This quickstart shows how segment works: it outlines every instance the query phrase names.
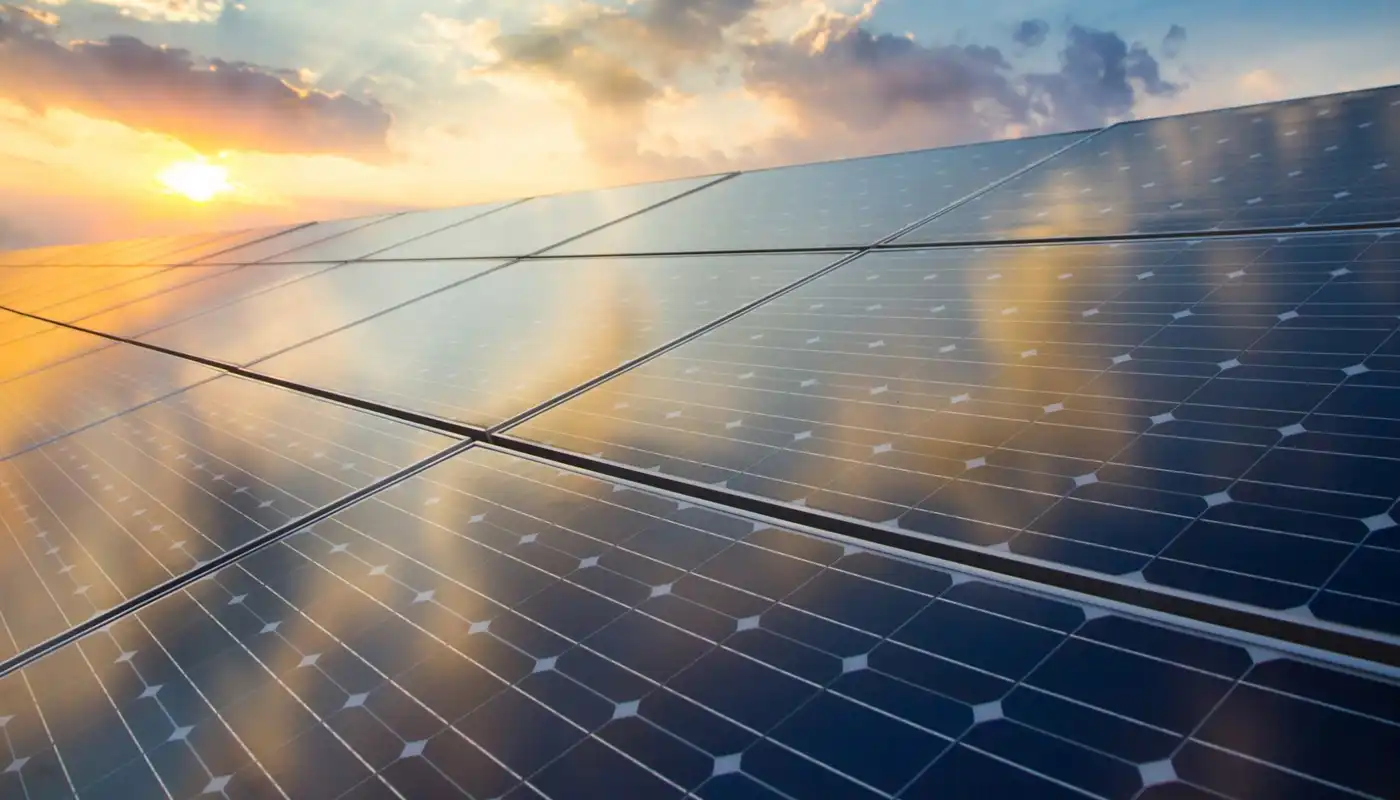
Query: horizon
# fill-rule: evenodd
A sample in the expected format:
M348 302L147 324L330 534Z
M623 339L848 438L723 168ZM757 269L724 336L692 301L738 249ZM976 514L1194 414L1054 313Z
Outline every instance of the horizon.
M659 0L506 4L488 0L409 0L394 4L385 26L368 3L340 4L333 15L304 2L277 6L212 0L33 0L0 4L0 92L0 247L8 249L259 226L461 205L1098 128L1121 122L1400 84L1400 71L1387 56L1385 30L1400 31L1400 10L1371 0L1324 12L1293 2L1282 13L1260 14L1253 1L1215 9L1199 3L1016 2L989 13L961 0L934 8L899 0Z

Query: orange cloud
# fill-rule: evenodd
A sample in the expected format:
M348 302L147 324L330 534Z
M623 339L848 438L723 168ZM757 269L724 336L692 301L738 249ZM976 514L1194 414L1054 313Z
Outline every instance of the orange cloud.
M199 61L186 50L151 46L130 36L112 36L104 41L61 44L53 39L48 27L35 22L32 15L0 6L0 99L11 99L38 113L59 107L142 130L167 134L200 151L241 150L296 154L333 153L368 161L382 160L387 154L386 138L393 117L375 101L295 87L296 73L218 60Z

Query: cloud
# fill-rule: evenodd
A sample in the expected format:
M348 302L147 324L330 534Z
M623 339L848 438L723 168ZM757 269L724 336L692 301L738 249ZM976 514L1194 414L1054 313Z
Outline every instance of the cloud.
M1141 45L1128 46L1116 33L1074 26L1067 31L1058 72L1018 73L997 48L972 44L926 45L898 36L870 32L859 15L826 14L790 41L772 41L748 48L747 78L749 87L790 104L798 114L848 128L875 131L900 122L915 127L910 118L924 121L927 146L1004 137L1008 131L1046 132L1098 126L1130 114L1141 93L1160 97L1176 93L1180 87L1162 78L1157 60ZM918 146L916 141L896 141L901 146Z
M1181 87L1164 78L1156 58L1142 45L1129 46L1117 33L1074 26L1065 31L1058 70L1036 73L1017 66L996 46L965 42L933 44L875 30L871 21L881 0L869 0L845 14L818 0L632 0L624 7L592 5L585 0L521 30L505 32L475 24L426 17L432 29L474 61L467 76L523 76L565 91L575 130L595 159L620 168L629 159L658 166L684 154L704 158L709 168L725 168L741 161L807 159L872 151L936 146L1096 126L1130 115L1140 98L1175 94ZM678 108L707 92L738 91L783 120L765 141L751 141L748 155L731 156L735 149L668 134L661 109ZM1023 47L1043 45L1050 41L1050 25L1030 18L1018 25L1012 36ZM780 31L770 27L776 19L790 20L801 11L806 23ZM667 158L648 151L646 143L664 142ZM687 153L675 153L672 142L687 140Z
M275 153L335 153L365 160L381 159L387 154L386 136L393 118L376 102L299 87L296 71L269 70L247 63L197 59L187 50L151 46L132 36L113 36L101 41L78 41L65 46L55 41L47 28L28 22L28 18L0 7L0 98L13 100L38 113L61 107L95 118L111 120L138 130L165 133L205 153L221 150L254 150Z
M31 24L53 27L59 24L60 20L58 15L52 12L25 6L4 3L0 3L0 11L21 19Z
M158 21L184 23L204 23L216 21L223 12L225 5L224 0L89 0L91 2L116 8L121 15L144 21Z
M1181 25L1173 24L1163 39L1161 48L1164 59L1174 59L1179 55L1187 40L1187 32Z
M1028 47L1038 47L1046 40L1049 30L1049 25L1046 21L1039 19L1028 19L1019 23L1014 30L1012 38L1018 44Z
M1150 96L1173 96L1181 89L1180 85L1163 80L1157 60L1140 44L1130 46L1116 33L1077 26L1069 28L1066 45L1060 53L1061 67L1057 73L1030 74L1025 77L1037 113L1054 121L1057 127L1077 128L1098 127L1113 119L1129 115L1138 99L1135 81Z

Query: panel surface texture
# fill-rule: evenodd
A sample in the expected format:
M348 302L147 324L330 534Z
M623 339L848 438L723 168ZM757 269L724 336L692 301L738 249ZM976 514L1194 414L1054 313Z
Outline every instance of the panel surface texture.
M1400 600L1393 577L1400 565L1396 504L1400 486L1400 238L1368 233L1134 244L970 248L869 254L515 428L513 434L638 467L901 530L1288 614L1400 636Z
M72 322L168 293L190 284L194 284L241 268L233 265L220 265L161 269L109 287L96 289L69 300L44 305L29 312L57 322ZM126 269L130 273L145 273L144 269Z
M0 647L4 657L36 644L212 558L451 445L449 437L234 377L222 377L0 463L0 610L15 640Z
M357 218L318 222L290 230L234 249L211 254L196 261L204 264L229 263L246 264L266 261L289 251L354 231L392 218L392 213Z
M9 290L8 283L0 288L0 304L12 309L28 313L36 313L50 306L88 295L108 288L120 286L158 274L166 269L159 267L36 267L25 270L21 284Z
M475 448L1 679L0 791L18 797L121 798L212 794L232 798L665 798L830 800L834 798L1004 798L1137 800L1392 797L1400 764L1378 755L1400 750L1400 688L1382 682L853 548ZM1327 735L1279 738L1279 730L1327 731Z
M216 274L147 297L126 302L112 308L65 320L88 329L131 338L233 304L279 287L336 268L329 264L253 264L224 270L231 265L215 267L184 267L168 278L173 281L179 279L183 273L210 270L222 270ZM46 314L67 314L69 306L47 310ZM79 311L84 310L80 305L72 307Z
M11 340L0 344L0 385L49 365L65 361L107 346L110 341L97 336L50 325L4 311L0 313L4 326L0 329L13 331L14 335L4 337ZM11 320L15 317L23 322ZM31 323L40 326L36 329Z
M402 213L372 225L365 226L270 258L268 262L344 262L368 256L416 238L469 221L502 208L507 203L489 203L459 207Z
M1062 135L774 169L743 174L665 206L577 240L553 251L568 255L647 252L651 253L866 246L1082 138L1079 134Z
M33 337L34 341L52 335L75 338L62 360L22 376L0 381L0 458L111 417L222 374L192 361L65 330ZM1 353L15 345L0 348Z
M411 259L530 255L611 222L651 207L714 181L715 177L697 178L533 198L474 221L407 242L375 255L376 259Z
M350 263L281 286L141 336L141 340L191 354L237 364L245 364L332 331L484 271L497 264L490 261L452 262L440 261L385 265Z
M1005 240L1298 227L1397 221L1400 214L1400 89L1394 88L1116 125L1043 165L901 237L901 243Z
M837 256L804 254L779 256L564 259L520 262L255 365L257 370L271 375L481 427L496 424L665 344L834 262ZM366 265L369 270L415 269L414 263Z

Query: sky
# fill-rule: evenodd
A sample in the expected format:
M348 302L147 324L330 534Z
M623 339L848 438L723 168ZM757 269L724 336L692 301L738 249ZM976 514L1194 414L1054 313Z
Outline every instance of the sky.
M0 0L0 248L354 216L391 209L432 207L1095 127L1123 120L1400 83L1400 3L1387 0L627 0Z

